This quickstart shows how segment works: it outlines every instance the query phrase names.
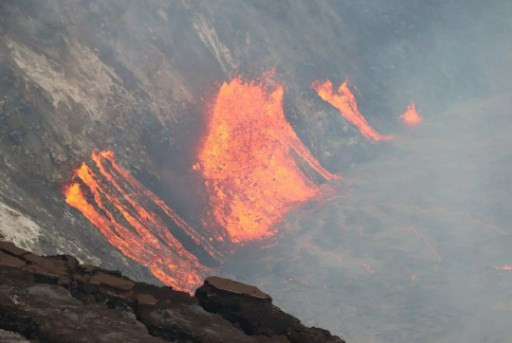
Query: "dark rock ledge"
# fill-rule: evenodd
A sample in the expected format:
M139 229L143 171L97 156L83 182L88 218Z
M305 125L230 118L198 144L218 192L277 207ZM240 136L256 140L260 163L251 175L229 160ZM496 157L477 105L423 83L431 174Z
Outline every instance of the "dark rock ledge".
M224 342L259 343L269 342L300 343L331 342L340 343L344 341L325 330L305 327L298 319L284 312L272 304L272 298L255 287L217 277L207 278L203 286L196 291L195 297L169 288L134 282L118 273L87 265L82 265L74 258L66 255L42 257L21 249L8 242L0 241L0 342L206 342L211 343Z

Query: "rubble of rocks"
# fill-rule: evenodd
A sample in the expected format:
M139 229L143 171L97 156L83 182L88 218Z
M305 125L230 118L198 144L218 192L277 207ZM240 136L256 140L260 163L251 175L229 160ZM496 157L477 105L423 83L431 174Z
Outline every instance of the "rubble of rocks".
M331 342L340 343L344 341L324 330L304 327L298 319L284 312L272 304L271 297L255 287L217 277L207 278L203 286L199 288L194 296L170 288L135 282L118 273L79 263L75 258L65 255L43 257L31 253L5 241L0 241L0 339L7 338L14 342L32 341L47 342L199 342L211 343L218 342L263 343L267 342L298 343Z

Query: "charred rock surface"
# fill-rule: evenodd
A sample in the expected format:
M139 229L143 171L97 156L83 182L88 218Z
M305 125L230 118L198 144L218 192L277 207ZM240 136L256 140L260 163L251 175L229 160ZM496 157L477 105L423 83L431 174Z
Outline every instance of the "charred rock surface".
M209 277L194 296L167 288L132 281L119 273L79 263L75 258L65 255L42 257L19 248L10 242L0 241L0 331L0 337L22 342L25 338L32 341L49 342L161 342L165 341L182 342L246 342L250 343L279 342L303 343L320 342L345 342L327 331L303 326L298 319L285 313L273 305L270 297L255 287L216 277Z

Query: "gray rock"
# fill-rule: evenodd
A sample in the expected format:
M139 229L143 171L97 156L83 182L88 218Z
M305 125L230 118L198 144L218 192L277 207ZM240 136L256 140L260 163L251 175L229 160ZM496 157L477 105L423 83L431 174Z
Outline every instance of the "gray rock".
M0 329L13 331L33 340L64 342L160 342L165 340L175 342L220 343L281 343L344 342L323 330L304 327L299 320L285 313L273 305L269 296L255 287L219 277L210 277L197 292L197 298L167 287L161 287L132 281L118 273L98 268L91 265L82 265L74 258L65 255L42 257L18 248L8 242L0 240Z

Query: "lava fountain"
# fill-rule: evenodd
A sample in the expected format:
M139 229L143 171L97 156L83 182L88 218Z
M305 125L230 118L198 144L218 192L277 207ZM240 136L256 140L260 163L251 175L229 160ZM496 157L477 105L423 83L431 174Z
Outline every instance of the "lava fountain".
M102 151L98 153L93 152L91 158L93 162L92 167L84 163L74 171L73 182L64 189L66 203L78 210L104 235L108 242L121 251L124 255L145 266L163 283L176 289L191 292L202 283L202 279L210 271L170 231L166 221L170 219L174 226L213 257L217 257L221 254L204 238L200 235L153 193L117 164L112 151Z
M196 169L203 175L209 196L210 211L219 226L225 229L230 240L235 243L242 244L273 236L276 232L275 224L294 207L318 195L321 187L308 177L299 166L299 161L304 163L326 180L333 180L339 177L325 170L302 142L286 119L283 107L284 86L280 85L269 86L264 83L268 80L248 81L236 77L221 86L211 111L206 134L199 153L199 165Z
M365 118L360 112L354 95L348 86L348 82L344 81L335 92L331 81L319 82L317 81L312 84L312 88L317 92L318 96L339 110L341 116L354 125L365 138L375 142L394 139L392 136L384 136L371 127Z
M419 114L414 104L409 104L406 111L401 115L399 117L406 126L414 127L420 125L423 120L422 116Z

